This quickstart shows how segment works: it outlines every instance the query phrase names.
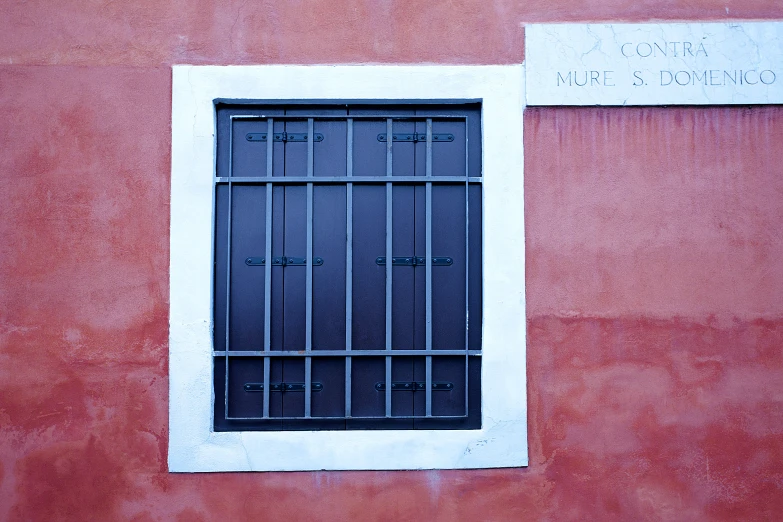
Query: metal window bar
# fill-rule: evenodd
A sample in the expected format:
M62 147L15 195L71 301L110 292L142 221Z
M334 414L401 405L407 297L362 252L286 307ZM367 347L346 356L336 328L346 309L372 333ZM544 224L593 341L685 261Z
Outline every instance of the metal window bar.
M346 362L345 393L345 418L352 418L351 403L351 361L354 356L385 357L385 416L361 416L366 420L439 418L444 419L460 419L468 416L469 382L469 357L481 357L481 350L469 350L469 184L482 182L484 178L467 176L469 169L468 117L447 115L424 117L400 116L375 116L327 117L320 115L300 115L268 117L264 115L233 115L229 131L229 177L214 177L214 183L228 183L226 306L226 350L213 352L213 356L223 356L226 360L225 397L225 419L230 420L284 419L289 420L334 420L335 417L312 416L311 406L312 390L312 357L344 357ZM265 265L264 320L264 351L230 351L230 309L232 198L235 183L260 183L266 185L265 255L267 259L272 258L272 187L276 184L307 184L307 260L313 259L313 188L315 183L346 183L346 350L312 350L312 336L313 266L309 260L306 269L306 351L271 351L271 263ZM392 264L386 264L386 342L383 350L352 350L352 331L353 183L386 183L386 258L392 257L393 222L393 184L398 183L425 183L426 273L426 345L425 350L392 350ZM432 184L457 182L465 185L465 315L465 348L452 350L432 350ZM275 120L308 120L307 174L305 178L273 178L273 140L267 140L266 176L233 177L233 119L266 119L268 134L273 134ZM393 176L392 140L386 140L386 176L353 176L353 123L355 119L386 120L387 135L393 135L393 121L425 121L427 126L425 176ZM270 363L272 357L305 357L305 411L302 417L272 417L269 408L270 378ZM264 362L264 396L262 417L230 417L229 412L229 358L238 357L262 357ZM392 365L394 357L417 356L425 355L426 365L426 415L391 415ZM432 357L465 355L465 415L432 415ZM463 120L465 124L465 176L432 176L433 119ZM316 120L343 120L347 122L346 176L314 177L314 124Z
M353 183L349 182L346 185L346 288L346 335L345 346L346 352L352 352L352 303L353 279L352 275L353 265ZM345 417L349 419L352 415L352 356L346 356L345 365ZM349 117L346 121L346 177L351 178L353 173L353 119Z
M272 263L265 263L264 278L265 282L264 293L264 351L268 353L271 349L271 277ZM265 219L265 259L272 259L272 232L273 200L273 185L266 185L265 194L266 198ZM263 418L270 418L270 359L265 357L263 363L264 370L263 413ZM271 179L273 175L273 155L274 143L270 139L267 143L266 176ZM267 122L268 133L273 134L274 120L270 117Z
M311 118L315 121L345 121L348 116L342 115L306 114L284 115L248 114L244 115L230 115L230 120L266 120L270 118L280 121L289 121L293 120L304 121ZM409 115L402 115L398 116L388 115L357 115L353 114L349 117L354 120L386 121L390 120L397 121L415 121L422 122L429 118L436 120L466 120L467 116L448 114L423 116Z
M307 420L318 421L333 421L342 419L341 417L317 416L304 417L302 416L293 416L289 417L275 417L276 420L295 421ZM390 417L382 416L363 416L361 417L352 417L352 419L371 420L388 420ZM425 418L421 416L411 415L395 415L392 419L399 419L420 420ZM228 420L239 421L252 421L263 420L259 417L232 417ZM462 415L444 415L442 416L437 416L436 419L452 419L456 420L466 418Z
M464 364L465 370L465 416L468 416L469 408L469 359L468 355L469 347L469 312L470 308L469 303L469 256L470 252L469 243L469 183L466 178L465 184L465 353L466 351ZM468 118L466 115L465 120L465 169L466 177L469 172L469 131Z
M432 350L432 182L427 182L425 186L425 292L426 299L425 312L425 345L428 352ZM425 360L425 417L432 417L432 356L428 355ZM432 178L432 118L427 118L426 123L426 145L425 174L428 178Z
M308 353L312 351L312 324L313 278L313 182L308 182L307 186L306 249L306 314L305 351ZM311 387L312 363L311 357L305 357L305 377L304 416L308 419L311 415L311 407L312 391ZM307 163L307 177L312 180L314 173L314 151L313 146L314 120L309 117L308 122Z
M241 177L215 177L214 181L218 183L226 183L230 181L234 183L285 184L303 184L307 182L318 184L341 184L348 183L376 184L387 183L386 176L354 176L349 179L347 176L336 176L332 177L322 176L314 177L312 181L303 176L280 177L269 179L265 176L245 176ZM394 176L394 183L422 184L426 182L433 183L449 184L462 183L466 181L466 177L462 176ZM468 177L467 181L471 183L480 183L484 180L480 177Z
M341 350L315 350L309 353L301 351L293 351L277 350L269 352L264 351L242 350L231 350L230 352L224 351L212 351L213 356L242 357L263 357L267 358L278 357L296 358L301 357L345 357L345 351ZM389 357L409 356L461 356L466 354L465 350L460 348L451 350L443 349L433 350L409 349L397 349L393 350ZM352 350L350 357L383 357L388 355L385 349L376 349L374 350ZM467 356L481 356L481 350L467 350Z
M225 322L226 326L225 339L225 350L228 355L230 346L230 305L231 273L231 250L232 228L231 224L232 218L232 202L233 184L229 181L228 187L227 244L226 277L226 299ZM224 418L229 419L229 357L225 357L225 387L224 392L225 396L224 413ZM233 175L233 122L230 123L229 130L229 176Z
M392 263L386 263L386 316L385 320L386 328L385 337L387 354L392 351ZM393 224L392 207L393 184L389 180L386 184L386 259L392 259ZM387 356L385 363L385 414L388 419L392 413L392 357ZM392 178L393 173L392 148L393 140L386 140L386 175L388 179ZM392 118L387 118L387 135L393 135Z

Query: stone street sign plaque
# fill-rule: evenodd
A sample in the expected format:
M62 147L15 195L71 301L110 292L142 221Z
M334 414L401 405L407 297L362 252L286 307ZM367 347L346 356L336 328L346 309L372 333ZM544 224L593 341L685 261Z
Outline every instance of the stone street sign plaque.
M783 22L748 22L740 23L603 24L561 24L531 25L526 27L526 88L528 105L642 105L783 104Z

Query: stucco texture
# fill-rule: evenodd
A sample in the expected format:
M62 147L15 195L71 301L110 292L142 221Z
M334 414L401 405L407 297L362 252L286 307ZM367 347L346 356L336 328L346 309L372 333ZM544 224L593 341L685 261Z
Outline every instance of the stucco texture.
M783 18L783 4L774 0L688 1L379 2L198 2L5 2L0 8L0 322L0 520L575 520L775 520L783 510L783 143L783 107L528 109L525 115L525 193L527 326L530 466L524 469L457 471L171 474L166 471L167 419L168 256L171 63L324 63L365 62L518 63L524 58L522 23L537 21L763 18Z

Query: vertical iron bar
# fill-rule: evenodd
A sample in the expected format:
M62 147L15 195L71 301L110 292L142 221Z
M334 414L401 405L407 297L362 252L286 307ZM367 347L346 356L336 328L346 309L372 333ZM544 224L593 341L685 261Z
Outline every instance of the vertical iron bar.
M466 160L465 165L465 310L465 319L466 323L465 328L465 415L468 416L469 390L469 358L468 354L469 346L469 255L470 251L469 244L469 185L468 181L469 177L469 160L468 162L469 146L468 136L469 132L468 117L466 114L465 119L465 156Z
M345 313L346 317L346 337L345 341L346 351L350 352L352 348L352 258L353 252L352 247L353 195L353 184L349 181L346 185L346 289ZM347 355L345 363L345 417L351 417L352 411L351 397L352 377L352 358ZM347 118L346 177L352 177L353 171L353 118Z
M425 326L426 348L428 354L432 349L432 183L427 181L425 191L425 270L426 318ZM425 411L427 417L432 417L432 356L427 354L426 359L425 382L426 398L425 402L426 406ZM427 118L426 123L426 168L425 173L428 178L432 176L432 118Z
M392 245L393 232L392 209L392 184L389 180L386 184L386 301L386 350L389 354L392 349ZM391 380L392 382L392 357L387 355L386 360L385 391L385 417L391 417L392 407ZM393 131L391 118L387 118L386 163L386 176L391 179L393 167L392 156Z
M265 281L264 300L264 351L268 353L271 349L271 295L272 243L272 226L273 184L266 184L265 258L264 277ZM264 357L263 417L268 418L270 414L270 374L271 368L269 357ZM273 157L274 139L267 139L266 176L271 179L273 172ZM274 121L271 117L267 121L267 137L273 136Z
M232 181L233 171L233 120L231 118L229 132L229 171L228 194L227 238L227 255L226 278L226 317L225 348L226 352L225 369L225 382L224 397L225 403L224 418L229 418L229 359L228 355L230 340L230 318L231 256L232 213L232 201L233 185Z
M311 180L307 185L307 198L306 267L306 329L305 352L312 352L312 311L313 289L313 184ZM314 118L308 118L307 165L307 177L312 178L314 174L314 141ZM304 417L311 417L311 371L312 357L305 357L305 392Z

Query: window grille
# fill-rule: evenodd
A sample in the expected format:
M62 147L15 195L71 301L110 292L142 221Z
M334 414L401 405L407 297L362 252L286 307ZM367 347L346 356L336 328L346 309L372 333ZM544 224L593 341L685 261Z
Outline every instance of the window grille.
M478 429L481 424L481 189L480 108L477 104L425 106L260 106L217 104L217 162L214 183L215 216L213 290L214 430L219 431L328 429Z

